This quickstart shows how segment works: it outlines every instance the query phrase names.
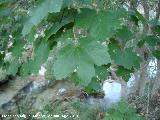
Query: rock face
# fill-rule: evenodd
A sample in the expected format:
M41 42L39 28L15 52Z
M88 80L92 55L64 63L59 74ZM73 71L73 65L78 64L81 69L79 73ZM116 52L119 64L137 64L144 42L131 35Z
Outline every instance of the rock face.
M119 101L121 97L121 85L118 83L113 82L111 83L107 83L109 82L104 83L103 88L105 94L105 98L97 98L90 96L85 97L85 95L81 88L77 87L71 82L68 80L49 80L51 81L46 80L44 76L40 75L38 76L31 76L26 80L21 80L18 76L15 80L11 80L7 83L0 86L0 114L29 114L32 112L36 112L36 113L41 110L49 103L57 100L61 100L65 102L68 101L80 98L85 105L98 106L102 107L112 105L110 104L115 103ZM9 120L11 119L7 119L5 120Z
M76 88L73 83L69 82L68 80L54 81L49 81L45 80L44 76L31 76L27 79L29 80L21 80L18 76L16 79L12 80L11 80L7 83L0 86L0 114L10 115L19 114L27 114L31 112L33 109L33 111L37 111L42 110L44 106L48 104L49 102L63 97L64 93L65 92ZM8 117L6 119L7 120L13 119Z
M0 111L1 115L3 113L5 113L11 110L16 108L16 103L17 99L19 99L23 96L23 92L21 92L25 88L30 84L31 84L31 81L27 80L21 80L18 76L15 80L11 80L5 84L4 83L1 87L0 85ZM22 94L20 96L19 92L20 93Z
M63 92L68 91L75 88L76 87L72 84L74 83L72 83L67 80L61 80L63 81L58 81L52 86L47 89L38 95L37 96L35 103L33 104L33 108L37 110L42 110L44 106L48 104L49 102L53 101L62 97L63 93Z

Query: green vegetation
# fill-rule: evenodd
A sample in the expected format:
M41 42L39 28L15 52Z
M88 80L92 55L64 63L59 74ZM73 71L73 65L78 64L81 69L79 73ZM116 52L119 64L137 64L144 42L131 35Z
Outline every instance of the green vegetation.
M53 103L47 104L41 112L40 110L41 114L42 114L46 116L53 115L59 115L59 118L49 117L44 117L44 120L54 120L58 119L63 120L65 119L63 116L64 115L66 115L66 119L68 119L69 120L106 120L144 120L143 117L139 116L136 112L136 111L133 107L133 106L128 104L128 103L124 101L120 101L119 103L115 104L110 108L105 108L95 107L82 103L78 100L74 100L67 103L65 101L64 103L61 101L57 101Z
M4 80L9 76L17 76L26 77L32 75L37 75L42 65L46 66L47 72L45 73L47 80L65 80L63 79L72 80L77 85L85 89L86 92L91 93L100 90L102 82L110 77L122 83L128 82L131 75L139 72L140 76L137 89L139 97L143 95L147 81L147 72L145 72L151 59L156 59L157 71L160 71L160 61L159 63L160 55L160 23L159 19L160 13L160 1L156 0L151 1L139 0L141 1L135 0L75 0L0 0L0 80ZM131 107L124 108L125 105L120 103L119 105L108 110L106 119L132 119L136 120L139 118ZM155 81L153 88L157 89L160 85L159 76L160 72L157 72ZM84 114L84 120L86 116L93 114L94 117L94 112ZM89 112L93 110L88 107L84 109ZM81 108L78 108L81 114Z

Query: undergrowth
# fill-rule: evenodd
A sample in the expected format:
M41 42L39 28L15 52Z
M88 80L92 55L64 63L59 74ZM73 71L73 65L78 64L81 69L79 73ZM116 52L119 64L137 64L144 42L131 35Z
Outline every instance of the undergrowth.
M102 108L88 105L79 101L80 100L76 100L68 102L58 100L45 106L43 110L38 113L40 116L38 117L42 120L66 120L64 119L71 120L143 120L145 119L141 117L132 106L125 101L123 100L109 108ZM45 115L45 117L41 118L42 116L40 115ZM54 115L59 115L59 117L55 117Z

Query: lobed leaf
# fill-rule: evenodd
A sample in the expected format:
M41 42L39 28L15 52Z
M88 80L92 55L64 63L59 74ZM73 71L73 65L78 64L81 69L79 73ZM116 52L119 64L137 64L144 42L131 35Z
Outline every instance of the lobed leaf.
M79 45L75 47L73 43L67 45L60 50L57 56L57 59L54 64L54 72L56 79L61 79L65 78L73 73L76 68L77 75L81 81L80 84L84 86L87 86L91 81L91 80L95 75L95 70L94 65L96 65L100 66L101 65L110 63L111 61L109 54L107 52L107 47L97 43L96 41L85 42L89 40L88 38L84 38L79 40Z
M105 40L113 35L115 29L120 27L121 26L121 22L120 18L124 17L121 12L123 11L112 10L108 9L97 12L95 10L87 9L82 9L80 14L77 15L75 19L75 22L77 27L81 27L87 29L89 33L88 32L89 36L90 36L96 40Z
M32 27L38 25L47 15L48 17L48 13L55 13L60 12L61 8L63 4L63 0L40 0L42 1L38 1L37 6L30 11L28 20L25 22L24 27L22 31L23 36L24 36L30 33L30 30L31 32Z

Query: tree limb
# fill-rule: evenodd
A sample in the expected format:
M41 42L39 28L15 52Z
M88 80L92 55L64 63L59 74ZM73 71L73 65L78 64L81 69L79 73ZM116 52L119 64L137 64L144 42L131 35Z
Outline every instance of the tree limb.
M156 11L156 19L155 17L156 23L157 23L159 19L160 13L160 0L159 0L158 5Z

